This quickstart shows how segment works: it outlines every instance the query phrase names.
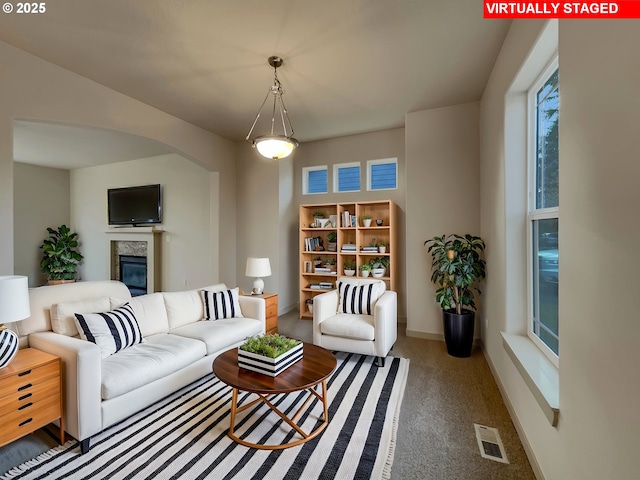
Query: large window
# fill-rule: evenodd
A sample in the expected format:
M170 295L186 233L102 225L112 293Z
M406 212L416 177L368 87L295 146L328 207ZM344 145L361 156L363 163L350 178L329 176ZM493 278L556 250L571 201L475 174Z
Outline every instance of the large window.
M305 167L302 172L303 194L324 194L328 193L327 166L319 166L317 167Z
M333 172L334 192L349 192L360 191L360 162L353 162L351 163L335 164Z
M529 296L529 335L532 339L557 366L559 355L559 328L558 307L559 251L558 247L559 203L559 133L558 128L559 112L558 65L556 58L545 70L528 92L529 109L529 179L528 212L527 216L529 264L528 274Z

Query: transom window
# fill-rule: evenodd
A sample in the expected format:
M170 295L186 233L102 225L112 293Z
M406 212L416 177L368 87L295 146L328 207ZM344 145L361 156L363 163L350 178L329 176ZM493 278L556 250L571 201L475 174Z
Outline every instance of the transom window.
M558 316L559 242L558 236L559 214L559 135L558 125L560 109L559 98L559 78L557 57L545 70L528 92L529 112L529 179L528 212L527 216L529 264L528 272L529 298L529 336L557 366L559 355L559 320Z
M308 167L303 168L302 172L303 180L302 178L303 186L303 194L324 194L328 193L327 165L324 166Z
M386 159L371 160L367 161L367 190L380 190L397 189L397 158L388 158Z
M352 163L334 164L333 176L334 192L351 192L360 191L360 162L354 162Z

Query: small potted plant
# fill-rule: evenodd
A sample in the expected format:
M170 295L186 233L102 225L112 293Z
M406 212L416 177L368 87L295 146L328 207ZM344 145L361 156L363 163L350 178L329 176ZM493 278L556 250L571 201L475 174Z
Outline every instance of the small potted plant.
M50 285L59 283L74 282L76 279L77 268L83 259L83 255L79 253L78 248L77 233L71 232L70 228L65 225L61 225L57 230L51 228L47 228L49 235L43 242L40 247L43 252L43 257L40 264L41 271L46 274Z
M472 349L476 306L474 302L474 290L481 293L477 286L480 281L485 278L485 261L480 257L485 248L485 243L479 236L463 235L454 235L435 237L423 243L428 246L428 252L432 257L432 273L431 280L436 286L436 300L442 308L445 339L449 355L457 357L470 357Z
M376 278L380 278L384 276L386 272L386 267L383 262L383 258L377 257L371 261L371 272L372 276ZM388 259L384 258L386 259L388 264Z
M362 277L368 277L371 272L371 265L368 263L364 263L366 264L363 264L359 267L361 274Z
M362 215L361 219L364 227L370 227L373 217L370 215Z
M389 244L387 243L389 242L381 241L383 242L378 242L378 245L377 243L379 253L383 253L382 254L386 253L386 250Z
M242 346L238 347L238 365L242 368L274 377L291 366L297 361L302 359L303 349L303 343L299 340L293 339L276 334L262 335L248 338Z
M351 260L348 260L344 262L344 274L347 276L354 276L356 270L356 265L355 261Z
M337 233L334 231L332 231L327 234L327 244L328 242L327 250L331 252L336 252L337 250Z
M317 227L322 227L324 222L321 221L324 220L324 213L320 211L316 211L313 213L314 221L314 225Z

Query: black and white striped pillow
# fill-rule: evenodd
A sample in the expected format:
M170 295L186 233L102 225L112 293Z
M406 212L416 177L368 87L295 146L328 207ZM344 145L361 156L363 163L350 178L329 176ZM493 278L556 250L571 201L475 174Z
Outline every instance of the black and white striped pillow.
M75 313L75 322L81 338L96 344L101 348L101 355L103 359L119 351L136 344L144 342L140 329L132 308L128 302L121 307L108 312L94 313Z
M340 299L338 313L357 314L373 315L373 311L378 297L378 289L374 283L370 283L357 286L351 283L338 282L338 291Z
M242 313L240 309L238 296L239 292L239 288L237 288L216 292L205 290L201 290L204 304L204 320L216 320L228 318L236 318L243 317Z

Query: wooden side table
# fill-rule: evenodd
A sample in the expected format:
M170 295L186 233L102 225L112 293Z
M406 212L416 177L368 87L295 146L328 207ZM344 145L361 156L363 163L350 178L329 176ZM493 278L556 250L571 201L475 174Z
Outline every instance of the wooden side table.
M256 295L244 294L245 295L264 299L266 304L266 333L271 334L278 333L278 294L274 293L264 293L260 295Z
M58 419L60 424L60 444L64 443L64 434L61 369L61 361L59 357L31 348L27 348L19 351L11 363L0 371L0 444L2 446L35 431Z

